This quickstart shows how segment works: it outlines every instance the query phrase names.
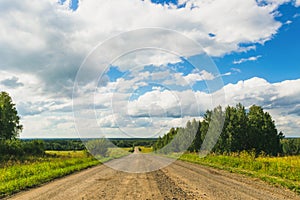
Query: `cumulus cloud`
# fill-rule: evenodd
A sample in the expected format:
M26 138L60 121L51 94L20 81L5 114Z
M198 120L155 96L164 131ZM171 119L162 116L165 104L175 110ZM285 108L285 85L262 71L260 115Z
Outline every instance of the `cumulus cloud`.
M194 118L201 119L205 111L216 106L213 102L218 102L224 107L228 105L234 105L241 102L248 108L254 104L262 106L267 111L271 113L279 131L283 131L288 136L296 136L300 130L299 121L300 91L298 87L300 80L285 81L277 83L270 83L264 79L260 78L253 78L224 86L225 99L222 99L222 95L217 95L220 91L210 94L205 92L188 90L177 90L169 91L164 88L156 86L152 87L150 91L140 94L137 99L130 100L128 93L113 90L115 85L111 82L108 86L98 88L95 98L98 107L86 106L84 110L87 114L89 112L96 113L97 119L97 124L93 124L93 120L89 119L90 115L86 116L82 115L80 120L88 127L95 127L82 137L99 137L99 127L104 134L110 137L116 137L116 135L126 137L144 137L157 136L163 134L171 127L183 126L187 120ZM41 123L45 126L41 130L46 131L47 127L52 130L61 126L71 126L72 121L69 119L71 112L63 114L59 109L55 109L55 103L50 103L45 107L37 102L33 105L31 105L32 111L46 108L54 110L50 117L45 111L38 115L34 115L31 113L25 116L24 120L27 124L31 124L28 119L35 119L39 116ZM53 122L49 119L55 118L55 116L61 116L58 118L64 121L60 126L58 121ZM66 101L64 104L69 105Z
M281 26L280 22L276 21L272 12L275 8L268 6L259 6L255 1L249 0L245 1L241 4L239 0L221 1L196 1L192 3L186 3L186 6L179 9L175 7L164 6L146 1L135 0L113 1L79 1L79 8L75 11L69 10L68 1L61 5L53 1L33 1L26 0L21 2L11 1L1 2L1 46L6 47L1 49L1 54L5 59L6 67L30 71L39 70L38 74L50 82L55 77L62 79L74 78L79 65L89 51L99 43L118 33L143 27L162 27L176 30L199 42L210 55L219 56L234 51L240 51L245 48L238 45L242 43L262 43L271 38ZM154 40L151 35L143 37L143 40ZM217 36L212 39L207 35L212 32ZM163 42L175 43L172 39ZM238 9L241 12L235 13Z
M193 85L195 82L200 81L207 80L211 80L215 79L215 76L209 72L208 72L204 70L203 69L200 73L196 73L196 72L188 74L189 75L184 76L184 78L187 82L188 83L191 85Z
M2 62L0 69L18 74L29 73L33 74L44 82L40 86L45 91L57 96L64 96L71 97L74 78L81 63L87 54L98 44L117 34L127 31L145 27L160 27L175 30L199 42L209 55L218 56L235 51L244 51L246 47L241 47L240 43L263 43L277 33L281 23L275 20L273 12L276 8L269 6L259 6L255 1L249 0L242 3L238 0L206 1L185 2L186 6L179 8L174 6L155 4L150 1L130 0L120 1L79 1L78 9L74 11L69 8L71 1L67 1L61 4L54 1L33 1L27 0L20 2L13 0L1 1L0 24L0 42L1 46L0 53ZM130 68L127 60L135 60L136 65L145 64L159 65L178 61L178 57L168 53L164 53L158 51L144 51L137 54L131 54L118 61L121 67ZM149 33L139 37L133 38L135 42L151 41L154 46L162 42L169 46L180 46L184 49L190 49L175 38L162 35L153 35ZM106 51L118 51L119 47L111 46ZM213 39L207 35L212 32L216 35ZM239 9L240 13L234 13ZM194 51L189 53L198 53Z
M284 132L287 136L296 135L300 131L300 127L298 123L299 119L300 93L300 89L296 87L300 82L300 80L286 81L275 83L270 83L264 79L255 77L244 81L240 81L235 84L229 84L224 86L225 98L221 105L224 107L228 105L234 106L238 103L242 103L248 108L254 104L262 106L264 109L272 114L277 126L279 130ZM216 106L211 102L215 101L220 102L222 101L214 98L220 98L222 97L217 95L220 91L216 91L214 95L199 91L193 91L189 90L183 91L173 91L159 90L155 89L142 95L137 100L126 102L126 113L125 118L127 115L127 125L133 122L129 116L135 118L133 119L144 118L149 119L157 117L164 118L164 122L168 121L173 122L175 118L182 119L197 117L201 117L204 112L208 109L212 109ZM294 129L291 129L287 127L290 122ZM150 123L147 124L151 127Z
M0 7L0 81L1 89L9 92L18 106L25 127L24 136L32 136L37 133L49 136L54 133L74 136L74 128L72 124L72 94L74 81L77 72L84 59L95 46L113 36L124 32L146 27L160 27L177 31L201 44L204 49L191 49L175 37L170 37L159 32L134 35L130 38L125 38L116 45L108 45L104 56L111 54L122 56L115 59L115 63L122 71L146 65L153 65L157 67L170 63L178 63L181 56L188 57L204 51L211 56L221 56L234 52L247 51L254 48L256 44L263 44L274 36L283 24L276 20L278 6L288 1L285 0L276 1L270 0L262 2L250 0L228 0L178 1L183 6L154 4L150 1L133 0L91 1L80 1L76 10L70 10L71 1L60 2L49 0L44 1L34 0L2 0ZM182 98L182 113L186 116L195 116L195 106L191 99L194 92L185 87L200 80L213 80L217 75L207 70L202 71L198 74L194 73L184 74L182 72L162 71L133 75L136 79L119 79L115 82L109 82L108 78L102 80L102 86L96 89L95 102L97 109L102 109L105 116L109 116L109 109L113 107L118 108L121 114L130 111L131 116L142 116L150 115L157 119L151 123L135 117L136 124L151 124L159 127L159 120L156 116L163 116L171 119L165 119L164 124L174 125L179 112L177 108L178 97ZM269 97L258 91L254 94L246 94L242 92L240 96L230 96L234 99L249 102L255 99L262 103L267 99L276 98L273 108L286 102L295 103L289 97L298 93L289 94L281 87L271 84ZM147 85L145 80L150 77L154 82L163 79L165 84L174 80L181 88L169 87L176 92L172 95L165 90L147 91L140 95L138 99L127 104L131 94L127 93ZM160 49L147 48L132 52L123 52L121 47L129 44L128 39L137 45L147 41L151 48L163 43L171 49L185 49L186 55L179 55L174 52L165 52ZM195 98L200 99L203 107L211 105L210 96L204 92L197 92ZM99 68L86 72L86 92L95 92L90 81L88 74L99 73ZM107 117L101 119L107 128L115 127L111 120L121 121L122 116ZM92 109L85 101L81 98L81 108ZM243 83L238 83L236 87L232 86L232 91L241 92L238 88ZM153 107L147 107L144 103L152 104L145 97L153 100ZM250 90L249 84L245 81L244 86ZM112 98L115 100L114 104L109 103ZM299 1L295 1L295 5L300 5ZM277 96L271 91L277 91ZM169 104L164 103L165 98ZM243 44L249 44L246 48ZM295 83L290 82L286 85Z

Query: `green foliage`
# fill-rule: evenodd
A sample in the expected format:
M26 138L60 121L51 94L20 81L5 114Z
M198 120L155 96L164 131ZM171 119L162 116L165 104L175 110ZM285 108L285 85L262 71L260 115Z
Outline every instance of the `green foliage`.
M282 141L282 145L283 153L286 155L300 155L300 138L290 138L286 139L283 139Z
M155 143L157 139L155 138L122 138L123 139L117 138L113 138L115 139L109 139L115 146L123 148L135 146L139 146L150 147Z
M0 95L0 161L14 159L23 159L29 156L40 156L44 154L44 145L42 141L35 141L37 140L25 142L18 139L17 138L22 130L22 125L20 125L20 118L10 96L5 92L1 92Z
M87 149L91 155L92 154L94 156L106 156L107 152L109 147L111 147L111 143L106 139L105 138L101 138L101 139L88 140L85 144Z
M83 143L80 139L44 139L43 141L45 145L45 149L48 150L57 150L61 151L61 150L65 151L76 150L84 150L85 148L84 144Z
M140 147L139 148L141 153L151 153L153 151L152 147L146 147L142 146Z
M93 157L89 156L88 157L84 151L46 151L46 155L42 157L34 156L22 161L18 160L0 163L0 199L5 196L18 192L25 189L33 187L52 180L56 178L61 177L86 168L97 165L101 162L105 162L114 158L119 158L128 155L128 152L118 148L109 148L107 153L108 157L102 158L98 160Z
M227 170L231 172L235 172L244 174L259 178L263 180L274 184L281 185L299 193L300 193L300 156L274 157L270 157L262 155L257 156L255 151L246 152L248 151L243 151L239 153L232 153L229 155L209 155L204 158L200 158L197 154L184 154L179 158L182 160L200 164L221 169Z
M281 152L280 151L280 136L279 136L274 122L271 117L269 113L262 111L264 110L260 107L255 105L251 107L250 108L248 115L248 139L247 148L250 149L255 149L256 153L257 154L258 154L263 151L268 154L271 155L276 155Z
M87 157L83 152L63 152L63 155L59 152L51 152L51 154L47 154L47 156L41 157L35 157L26 160L22 162L18 161L10 161L3 164L0 163L0 198L5 196L19 191L28 188L47 182L55 178L60 177L85 168L99 164L99 161L91 157Z
M185 128L171 128L169 132L162 137L159 137L157 141L153 146L153 150L161 153L182 152L186 150L193 152L203 151L213 149L212 151L219 154L235 152L240 152L244 150L249 152L254 150L256 157L262 152L268 155L276 155L283 152L282 151L280 140L283 138L283 134L277 132L274 121L269 113L263 111L261 107L255 105L251 106L248 113L246 111L242 104L237 104L236 107L226 107L224 112L220 106L219 106L212 110L206 112L202 121L191 120L192 122L188 121ZM223 122L224 122L224 126L222 127Z
M43 141L37 140L27 141L23 141L15 139L16 140L0 140L0 161L10 160L14 159L15 160L19 160L26 159L26 157L33 156L43 156L45 151Z
M1 92L0 95L0 140L9 140L17 138L19 134L22 130L22 125L20 125L20 118L15 107L15 104L13 104L12 100L8 93L4 92Z
M193 132L190 134L195 134L194 138L192 142L192 143L188 149L191 152L195 152L193 151L197 152L199 151L202 143L203 142L201 136L201 124L200 122L195 120L194 118L191 123L190 131Z
M132 147L128 150L128 152L133 153L134 151L135 146L134 148L134 146Z

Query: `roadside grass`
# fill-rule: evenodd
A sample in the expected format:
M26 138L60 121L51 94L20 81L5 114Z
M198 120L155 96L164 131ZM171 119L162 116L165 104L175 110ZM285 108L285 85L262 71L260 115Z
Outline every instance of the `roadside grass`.
M130 152L127 152L129 151L123 148L109 148L108 150L109 160L119 158L130 154ZM129 147L128 149L130 149Z
M264 156L260 156L255 158L254 154L243 152L239 154L225 155L209 155L201 159L198 154L194 153L189 153L183 154L180 158L180 160L191 162L220 169L226 170L232 172L243 174L253 177L259 178L274 185L280 185L285 187L300 194L300 156L271 157Z
M112 159L121 157L127 155L128 152L120 151L114 148L108 150L108 157L100 157L96 159L94 157L90 156L83 151L47 151L45 157L35 157L27 158L23 161L11 161L4 163L0 163L0 198L7 196L25 189L31 188L37 186L55 179L89 167L94 166Z
M140 150L141 153L149 153L153 152L153 151L152 147L138 146L137 146ZM134 149L133 147L119 147L115 149L118 149L125 152L130 152L132 153Z
M153 151L152 147L149 147L139 146L140 150L141 148L141 153L149 153L153 152Z
M123 151L128 152L134 148L131 147L118 147L115 149L119 149Z

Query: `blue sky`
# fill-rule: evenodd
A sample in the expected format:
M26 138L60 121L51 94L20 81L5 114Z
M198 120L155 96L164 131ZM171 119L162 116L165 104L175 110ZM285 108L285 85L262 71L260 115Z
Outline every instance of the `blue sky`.
M300 7L295 7L292 1L280 6L277 11L282 14L275 19L280 21L283 25L278 32L271 40L262 45L257 43L255 49L245 52L235 52L229 53L220 57L211 57L216 64L221 74L232 72L234 76L223 77L224 84L232 83L236 83L241 80L245 80L254 77L259 77L264 79L271 83L274 83L286 80L293 80L299 78L300 64L299 54L300 50L300 40L299 36L300 32L300 15L298 16L300 12ZM174 0L168 1L169 0L162 1L156 0L152 0L153 3L162 4L176 4L179 2ZM110 73L111 80L115 80L116 77L121 77L122 73L114 68L116 73ZM250 61L245 60L243 63L233 63L242 59L247 59L255 56L258 60ZM186 72L183 72L185 75L191 71ZM78 5L75 2L74 5Z
M50 0L34 2L30 0L5 0L0 3L0 75L0 89L9 92L17 106L24 128L21 137L27 138L60 137L146 137L162 135L171 127L184 125L188 119L196 118L201 120L204 110L213 108L217 104L224 106L241 102L247 107L255 104L260 105L273 116L278 129L290 137L300 137L300 58L300 0L266 0L262 1L248 0L183 0L175 1L143 0L102 1L62 0L56 1ZM115 55L107 65L105 58ZM151 27L156 29L143 29Z
M300 17L293 17L300 12L300 9L289 4L280 7L278 12L282 13L282 17L278 17L278 20L284 24L274 38L263 45L257 45L256 49L245 53L234 53L216 60L217 65L222 69L238 68L243 72L237 76L235 81L242 79L247 79L254 76L257 76L265 79L272 83L286 80L299 78L300 63L299 56L300 41L299 37L300 29ZM235 65L232 62L239 59L252 57L253 56L262 56L257 61L247 62ZM230 78L224 78L225 83L233 81L231 76ZM285 24L289 20L293 22L290 24Z
M237 73L236 76L224 77L224 84L231 83L235 83L240 80L245 80L255 76L263 78L267 80L271 83L279 82L284 80L295 79L299 78L300 74L300 61L299 57L300 47L300 7L295 7L293 2L289 2L282 5L278 8L278 12L282 14L275 19L280 21L283 25L278 32L271 40L262 45L256 45L256 49L242 53L235 53L235 52L219 57L213 57L213 58L221 73L225 73L229 71L233 68L241 70L241 73ZM257 56L261 56L255 61L249 61L239 64L233 64L234 61L244 58L256 57ZM156 0L151 1L155 3L162 4L179 3L175 0L170 1L166 0L162 1ZM287 23L289 20L291 24Z

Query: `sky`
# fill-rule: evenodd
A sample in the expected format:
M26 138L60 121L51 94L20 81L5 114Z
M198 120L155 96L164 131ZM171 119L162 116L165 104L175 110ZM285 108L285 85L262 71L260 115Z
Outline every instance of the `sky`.
M0 7L0 90L8 92L15 103L24 128L20 138L66 138L89 137L158 137L172 127L184 126L187 120L195 118L201 120L205 111L219 105L226 106L241 103L248 109L253 104L261 106L272 115L278 130L283 132L287 137L300 137L300 37L300 0L170 0L113 0L109 1L55 0L1 0Z

